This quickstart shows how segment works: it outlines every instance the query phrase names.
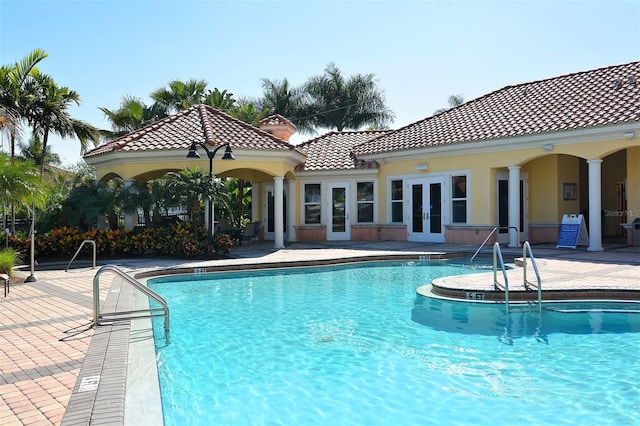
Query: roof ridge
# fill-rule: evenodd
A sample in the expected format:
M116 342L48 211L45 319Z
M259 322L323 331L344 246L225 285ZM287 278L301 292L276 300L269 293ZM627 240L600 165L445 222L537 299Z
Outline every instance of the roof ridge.
M260 134L272 139L275 143L281 144L290 149L295 149L295 146L288 142L275 136L274 135L251 124L232 116L229 114L221 110L205 104L199 104L195 106L202 106L205 111L209 111L211 113L215 115L221 116L225 119L235 123L242 127L246 129ZM213 129L210 130L213 132Z

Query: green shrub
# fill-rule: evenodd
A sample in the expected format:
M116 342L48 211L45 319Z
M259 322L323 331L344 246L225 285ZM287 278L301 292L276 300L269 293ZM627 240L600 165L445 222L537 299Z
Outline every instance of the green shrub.
M78 249L84 240L95 240L98 257L127 257L148 255L184 258L201 258L213 253L217 255L226 255L230 252L233 242L228 235L215 235L210 241L206 236L206 228L202 225L198 225L197 234L199 238L195 238L194 226L190 223L178 223L166 227L148 228L141 230L103 230L95 229L85 232L80 232L76 228L66 227L51 230L43 234L36 234L35 243L35 252L37 256L50 259L70 259ZM16 252L25 252L29 250L30 240L10 237L9 244ZM87 256L91 251L90 246L82 249L82 256Z
M0 250L0 274L6 274L13 277L13 269L17 263L21 262L20 256L18 252L12 248L8 247Z

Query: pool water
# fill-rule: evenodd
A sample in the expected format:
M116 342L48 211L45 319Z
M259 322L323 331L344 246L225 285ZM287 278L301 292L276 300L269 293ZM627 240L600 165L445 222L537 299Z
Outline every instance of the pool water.
M562 314L557 307L539 314L536 309L514 310L508 317L503 307L444 301L417 295L416 288L438 277L477 272L461 265L439 262L395 262L196 276L175 276L149 280L149 287L167 299L171 312L171 344L165 345L161 321L154 324L165 425L390 425L439 424L455 425L578 424L640 425L640 315L628 312L614 313L583 311Z

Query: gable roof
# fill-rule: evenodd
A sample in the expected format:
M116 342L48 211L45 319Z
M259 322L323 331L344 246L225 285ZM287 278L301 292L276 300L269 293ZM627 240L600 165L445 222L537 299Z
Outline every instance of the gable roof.
M346 170L357 169L373 169L378 167L378 163L374 161L359 160L353 155L352 148L357 145L389 132L389 130L377 130L373 131L333 131L314 139L308 141L301 144L296 147L300 152L307 156L307 161L296 166L296 171Z
M474 141L490 140L570 130L585 129L616 124L640 121L640 61L570 74L553 78L509 86L394 131L354 147L355 155L362 155L448 145Z
M270 133L230 116L222 111L206 105L196 105L153 123L119 138L101 145L85 154L84 158L96 156L118 151L126 152L159 150L182 149L187 150L193 141L200 141L213 146L229 142L233 149L294 151L295 147L287 142L274 136Z

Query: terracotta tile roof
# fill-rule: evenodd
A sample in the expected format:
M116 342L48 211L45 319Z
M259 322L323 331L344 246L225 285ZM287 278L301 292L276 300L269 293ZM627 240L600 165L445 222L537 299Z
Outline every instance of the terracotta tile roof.
M264 118L258 122L259 127L260 126L267 125L283 125L281 124L293 126L293 129L297 127L288 119L279 114L275 114Z
M362 155L454 144L472 141L479 141L572 130L593 128L602 126L640 121L640 61L626 64L570 74L553 78L506 87L441 113L409 125L353 148L356 155Z
M104 144L88 152L84 157L91 157L117 151L124 152L179 149L187 150L192 141L199 141L214 145L229 142L233 149L264 150L283 150L290 151L295 150L294 146L258 128L234 118L214 108L203 105L196 105L165 118L115 140Z
M300 171L341 170L358 169L372 169L378 167L378 163L374 161L367 161L356 159L351 149L357 145L389 132L388 130L379 130L377 131L347 131L339 132L333 131L299 145L295 148L307 156L307 161L298 165L295 170Z

